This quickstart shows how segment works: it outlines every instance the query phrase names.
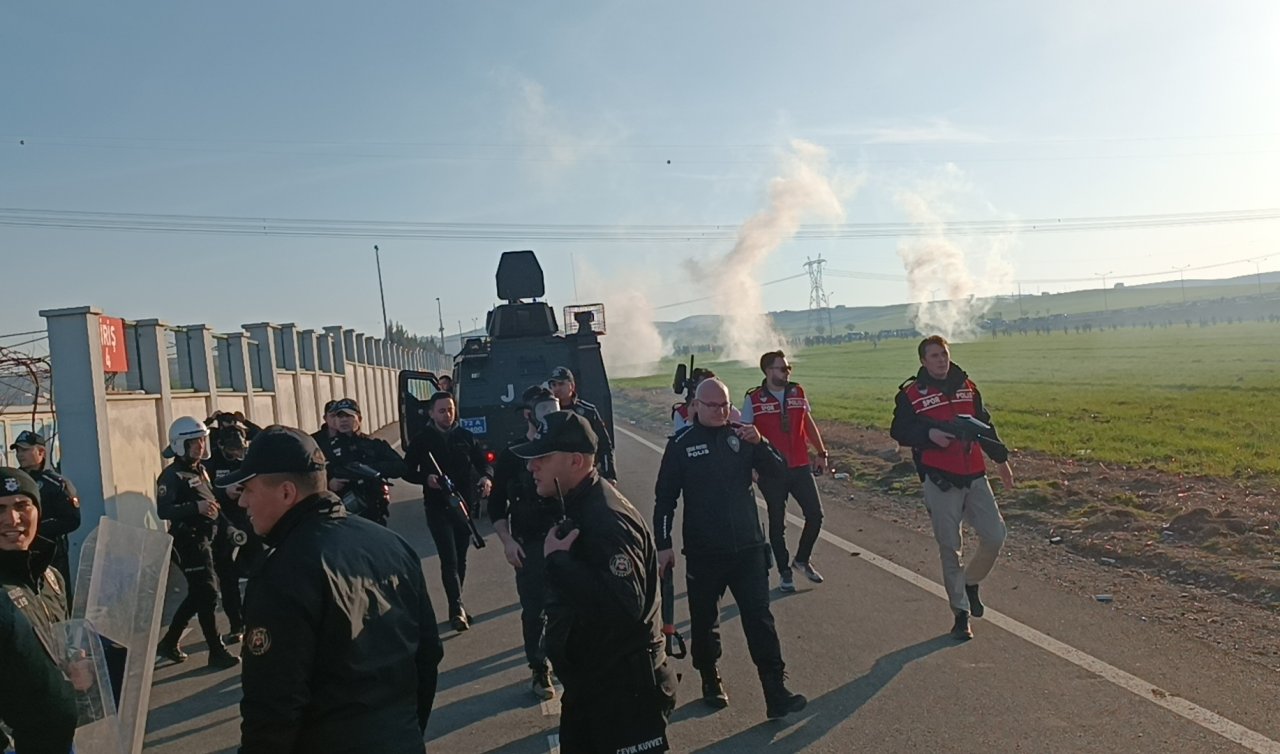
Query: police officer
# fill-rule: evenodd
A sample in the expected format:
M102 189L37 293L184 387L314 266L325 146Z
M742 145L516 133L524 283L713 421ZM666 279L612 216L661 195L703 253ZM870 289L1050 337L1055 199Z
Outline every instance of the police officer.
M550 499L562 492L567 520L550 531L543 543L547 586L546 652L564 686L559 741L564 754L626 751L655 752L670 750L665 728L675 700L675 677L667 662L660 626L659 582L654 538L637 510L610 484L603 483L596 468L597 438L588 421L571 411L548 413L538 439L511 448L516 455L528 459L537 494Z
M36 548L41 522L41 492L37 482L20 469L0 467L0 655L4 669L0 687L0 717L14 730L18 751L55 752L65 754L70 748L76 722L75 698L55 659L56 646L54 624L67 618L68 610L64 583L60 574L50 566L53 550ZM22 678L30 679L31 686L23 685ZM35 724L43 718L49 727ZM16 655L13 664L6 655ZM6 737L0 732L0 745Z
M230 631L224 638L224 643L238 643L243 635L242 601L240 589L240 578L249 572L262 551L261 540L253 534L245 512L235 503L239 490L218 486L218 480L238 469L243 460L248 444L245 427L239 424L222 421L213 429L211 458L204 464L213 482L213 493L219 505L219 513L213 544L214 563L223 607L228 619ZM223 414L219 417L230 417L234 423L234 415Z
M587 419L598 439L597 464L601 476L616 483L617 473L612 442L612 438L596 406L578 397L574 375L567 367L559 366L554 369L547 383L549 388L558 400L562 410L572 411Z
M525 655L532 673L531 690L539 699L548 700L555 696L547 661L544 641L545 621L545 593L543 543L548 532L563 515L558 499L539 496L525 462L516 455L509 446L500 453L495 465L493 487L488 502L488 515L504 547L506 559L515 570L516 586L522 610L522 624ZM555 398L545 387L533 386L523 392L520 409L527 424L526 437L517 444L536 439L542 418L549 413L560 410Z
M719 631L719 602L727 586L739 607L748 647L762 683L769 718L778 718L805 708L806 698L790 692L784 684L784 664L774 620L769 607L769 551L760 522L753 485L753 470L763 480L784 475L786 467L781 454L752 425L729 425L730 401L727 385L714 377L700 382L691 405L691 424L668 441L656 483L655 527L660 571L673 566L672 535L677 498L683 493L685 505L683 535L691 625L692 663L701 675L704 701L716 708L726 707L729 701L716 665L722 652Z
M333 402L326 417L328 439L320 444L328 463L329 490L341 496L357 481L349 468L351 464L360 463L370 467L385 479L401 478L408 472L403 458L385 441L361 432L362 416L358 402L351 398L343 398ZM385 526L389 515L387 492L384 488L366 491L360 516Z
M1013 476L1006 447L1000 442L977 388L962 368L950 361L949 343L939 334L922 339L917 348L921 366L916 376L899 385L890 433L901 445L911 447L941 557L944 583L954 617L951 637L963 641L973 637L969 619L982 617L985 609L979 595L979 584L992 569L1006 536L1006 527L986 476L984 454L996 463L999 476L1006 489L1013 489ZM947 424L964 414L988 425L983 437L964 440L941 426ZM969 522L979 538L977 553L965 564L961 564L961 521Z
M67 754L72 748L77 720L77 709L75 699L64 676L50 660L29 621L8 599L0 598L0 667L4 667L4 682L0 683L0 716L13 731L13 743L0 728L0 751L7 751L15 742L17 751L39 754Z
M443 650L418 556L396 533L346 512L339 499L327 489L325 456L312 438L298 429L273 425L254 439L240 469L222 479L222 485L242 485L238 501L271 551L250 580L246 595L241 744L242 754L373 752L392 754L422 754L424 732L434 699Z
M241 660L225 650L218 632L216 619L217 587L212 545L220 509L210 485L210 479L203 463L209 456L209 429L195 417L185 416L175 420L169 429L170 451L175 458L162 472L157 481L157 511L160 518L170 521L174 552L188 585L187 595L176 611L169 629L157 647L158 654L175 662L184 662L188 655L178 646L181 636L191 618L197 615L209 652L208 665L217 668L235 667Z
M765 376L760 385L747 392L742 411L742 422L753 424L781 453L787 464L786 474L774 479L760 481L760 490L766 501L769 524L769 536L780 576L780 591L794 592L793 568L798 569L813 583L822 583L824 579L812 562L811 553L820 535L824 513L814 474L827 466L829 455L812 415L810 406L802 386L790 380L792 367L781 350L761 355L760 368ZM794 562L790 561L785 538L787 499L794 496L803 513L804 525L796 548ZM811 466L809 455L810 445L817 455Z
M68 535L78 529L81 523L80 504L76 490L70 480L47 467L47 453L46 440L41 434L31 431L22 431L10 447L15 451L19 467L30 475L40 486L42 502L42 519L40 529L40 538L34 546L38 549L49 548L53 553L52 565L62 576L69 593L75 581L69 569L69 554Z
M320 428L315 432L311 433L311 436L321 448L338 433L337 430L336 420L331 413L338 400L329 400L324 404L322 416L322 423Z
M463 605L462 590L465 581L470 532L468 526L450 507L446 484L440 477L441 470L449 479L474 515L480 498L488 496L492 489L493 470L484 450L471 432L456 422L456 405L452 394L437 391L428 401L428 414L431 420L427 427L413 439L405 450L405 459L408 469L405 480L423 485L425 517L439 556L442 580L449 604L450 623L455 632L469 630L471 620Z

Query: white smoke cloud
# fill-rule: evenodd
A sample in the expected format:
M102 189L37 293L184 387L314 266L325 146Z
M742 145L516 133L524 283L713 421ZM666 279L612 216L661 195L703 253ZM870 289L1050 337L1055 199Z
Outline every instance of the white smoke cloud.
M916 329L925 334L940 334L952 341L971 339L976 335L978 323L990 308L994 296L1009 287L1013 271L1004 256L1014 239L1013 233L993 237L969 236L962 240L946 235L946 221L956 214L951 201L973 195L975 191L957 167L949 164L939 176L898 192L895 198L911 222L926 230L925 235L904 239L897 248L908 276L909 317ZM974 265L981 261L984 268L980 274L975 274Z
M580 261L575 261L577 279L582 292L581 303L604 303L607 334L601 338L603 359L610 377L626 377L647 375L655 372L660 361L672 351L671 344L660 335L656 326L654 306L643 292L645 281L636 279L636 271L629 271L627 280L606 281L590 265Z
M686 262L686 269L698 279L714 280L713 300L716 312L721 315L720 341L727 359L753 363L761 353L781 346L783 339L766 316L759 276L761 266L771 253L793 236L803 221L812 218L835 222L845 217L837 183L827 173L827 150L806 141L792 140L790 153L785 156L782 173L770 181L768 205L741 225L734 248L710 265L694 261ZM841 187L847 192L856 190L857 182L848 182Z

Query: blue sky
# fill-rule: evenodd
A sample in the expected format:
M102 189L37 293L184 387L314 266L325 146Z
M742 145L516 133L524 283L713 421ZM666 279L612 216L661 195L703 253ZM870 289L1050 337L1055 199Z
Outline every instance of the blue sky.
M387 2L364 8L332 3L131 3L11 4L0 30L0 207L121 213L507 224L738 225L766 205L768 187L792 138L825 147L832 179L858 189L843 196L846 223L900 223L908 220L898 199L904 190L931 192L942 215L958 220L1163 214L1280 207L1280 97L1280 6L1270 2L990 3ZM115 315L229 327L263 319L317 327L338 322L377 333L381 319L371 245L381 246L389 315L420 332L435 332L437 295L450 333L482 317L494 299L493 274L498 251L533 246L542 259L553 304L572 303L575 264L581 298L599 298L602 287L640 291L655 305L695 297L707 287L682 264L725 254L728 244L514 242L113 232L0 226L0 250L9 287L0 333L38 328L40 308L94 304ZM1280 253L1280 220L1249 223L1056 234L1022 233L999 248L1009 272L999 283L1156 271ZM762 281L797 274L805 257L823 255L834 269L902 276L897 239L786 242L762 265ZM881 304L906 300L906 283L831 277L827 283L833 304ZM799 279L764 289L769 309L806 307L808 283ZM978 277L992 248L982 238L960 240ZM665 319L711 310L704 303L660 311ZM1253 263L1203 272L1215 278L1254 272ZM1026 289L1058 290L1088 285L1026 283ZM1280 268L1280 254L1262 261L1262 270Z

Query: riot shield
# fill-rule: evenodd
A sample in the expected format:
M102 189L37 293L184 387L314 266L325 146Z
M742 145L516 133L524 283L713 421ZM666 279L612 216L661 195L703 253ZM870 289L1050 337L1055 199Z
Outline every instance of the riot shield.
M127 525L104 517L87 539L82 550L73 617L88 619L102 639L123 662L117 706L124 751L140 752L142 748L163 605L169 570L171 539L166 533Z
M53 653L73 690L77 709L77 727L75 737L75 754L127 754L116 706L121 688L126 661L125 651L110 641L101 638L91 623L81 618L55 624Z

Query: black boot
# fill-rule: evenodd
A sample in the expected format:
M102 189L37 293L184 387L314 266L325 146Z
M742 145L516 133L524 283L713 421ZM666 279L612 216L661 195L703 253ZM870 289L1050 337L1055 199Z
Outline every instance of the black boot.
M241 661L239 657L233 655L220 645L210 648L208 662L208 667L218 669L228 669L239 665Z
M719 709L727 707L729 700L717 668L713 665L710 669L700 670L702 682L702 695L703 701L712 707Z
M807 704L807 699L802 695L793 693L785 687L785 675L780 671L767 673L762 673L761 678L766 704L766 711L768 719L776 719L784 717L789 714L803 710Z
M179 647L177 639L171 639L168 635L160 640L157 646L157 656L170 660L175 663L181 663L188 659L188 655Z
M979 618L983 617L985 611L984 606L979 597L979 586L975 584L966 586L965 588L970 607L970 613L973 618Z
M973 638L973 633L969 624L969 613L958 609L955 613L955 621L950 633L951 638L962 641L966 641Z

